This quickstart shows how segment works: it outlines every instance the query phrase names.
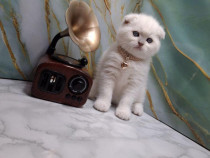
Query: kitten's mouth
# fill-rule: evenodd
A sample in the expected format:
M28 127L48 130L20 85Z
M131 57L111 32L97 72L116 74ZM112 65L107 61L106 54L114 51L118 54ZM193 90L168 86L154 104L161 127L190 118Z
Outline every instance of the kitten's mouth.
M142 46L137 46L133 48L140 50L142 49Z

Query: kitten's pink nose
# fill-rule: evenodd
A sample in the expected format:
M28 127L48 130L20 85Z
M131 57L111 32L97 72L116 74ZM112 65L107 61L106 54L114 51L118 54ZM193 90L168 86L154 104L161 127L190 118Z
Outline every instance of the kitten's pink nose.
M143 46L144 44L140 42L138 42L139 47L140 46Z

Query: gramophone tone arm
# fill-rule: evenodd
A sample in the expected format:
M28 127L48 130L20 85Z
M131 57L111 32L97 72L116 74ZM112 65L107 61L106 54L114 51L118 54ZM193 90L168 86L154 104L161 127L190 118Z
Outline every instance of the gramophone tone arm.
M65 36L69 36L69 33L68 28L64 30L65 31L60 32L55 36L50 44L50 47L49 45L48 49L46 53L50 55L52 55L54 53L56 45L59 39L65 37Z

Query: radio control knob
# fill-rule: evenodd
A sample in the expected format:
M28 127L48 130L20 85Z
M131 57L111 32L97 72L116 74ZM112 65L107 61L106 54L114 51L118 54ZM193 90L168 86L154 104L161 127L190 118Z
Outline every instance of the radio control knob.
M78 97L77 100L79 102L83 101L82 100L82 97Z
M86 80L83 76L75 76L71 78L69 82L69 88L72 93L76 94L80 94L84 93L88 86L88 84Z
M81 60L80 58L80 63L83 67L87 65L88 63L88 61L84 56Z
M85 86L85 82L81 79L76 79L78 80L74 80L74 82L72 84L73 89L77 91L81 91Z
M72 97L72 100L76 100L77 98L74 94Z

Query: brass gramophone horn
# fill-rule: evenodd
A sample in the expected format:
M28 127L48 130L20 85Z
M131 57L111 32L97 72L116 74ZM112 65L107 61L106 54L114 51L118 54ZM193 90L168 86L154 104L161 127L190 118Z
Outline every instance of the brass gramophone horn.
M69 7L66 12L66 22L68 26L68 31L71 38L80 48L82 51L87 52L91 52L96 50L99 44L100 40L100 31L98 22L96 17L94 13L90 7L84 2L82 1L78 1L74 0L70 2Z
M72 0L69 5L69 7L66 12L66 22L68 26L68 28L61 32L56 35L52 41L47 51L47 54L52 55L54 52L57 41L61 38L70 35L71 39L77 44L82 51L87 52L91 52L96 50L99 45L100 41L100 31L98 22L96 17L94 13L90 7L84 2L82 1Z

